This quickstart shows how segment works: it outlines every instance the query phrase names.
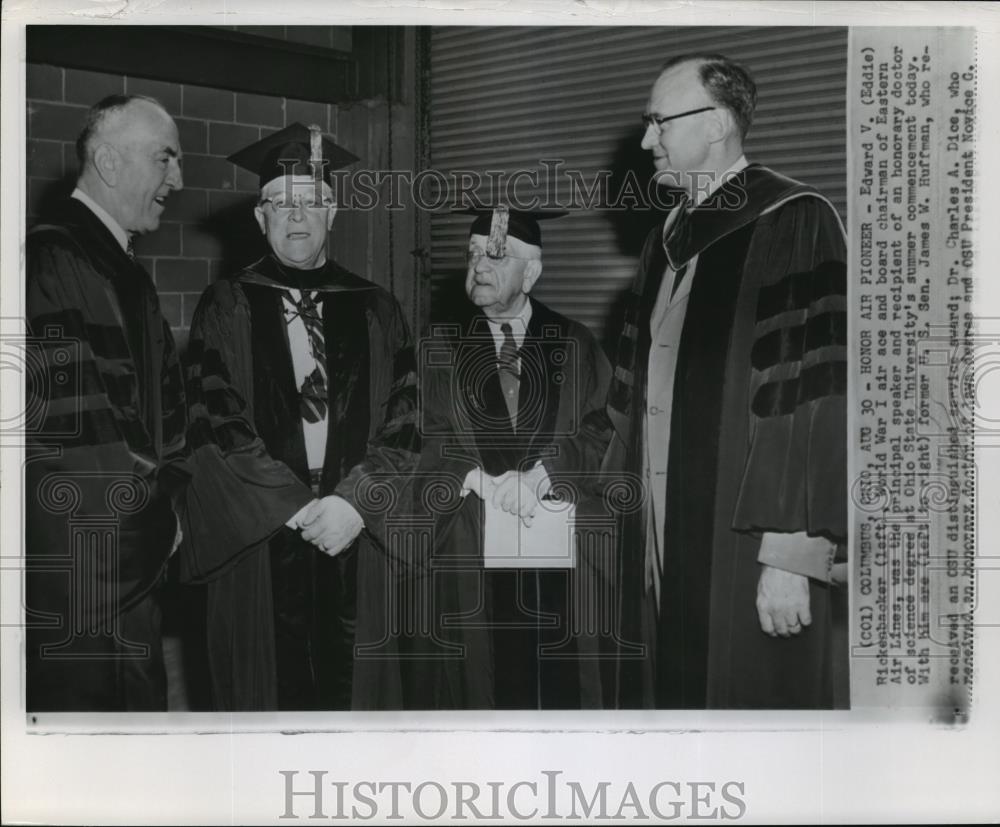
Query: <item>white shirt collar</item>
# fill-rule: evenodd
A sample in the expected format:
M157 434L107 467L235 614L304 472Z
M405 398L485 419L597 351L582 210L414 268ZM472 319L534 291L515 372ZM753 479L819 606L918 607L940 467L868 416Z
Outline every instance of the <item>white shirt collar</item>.
M95 214L114 236L124 251L128 251L129 235L108 212L101 207L97 202L77 186L71 194L71 197L78 200L86 206Z
M694 203L695 208L699 205L720 187L732 176L742 171L749 165L745 155L741 155L734 164L717 177L713 186L710 190L700 192ZM685 202L683 202L673 208L667 217L663 225L662 236L664 240L668 237L674 223L677 219L680 210Z
M527 329L532 313L532 306L529 298L520 312L513 316L495 318L487 317L487 321L498 351L503 342L502 324L507 323L511 325L512 331L516 344L520 348L523 344Z
M736 175L748 166L748 162L745 155L741 155L736 162L715 179L714 184L710 190L706 191L699 191L694 202L694 207L698 206L727 181L732 175ZM682 205L678 204L669 214L664 224L663 235L665 239L668 235L673 223L676 219L677 213Z

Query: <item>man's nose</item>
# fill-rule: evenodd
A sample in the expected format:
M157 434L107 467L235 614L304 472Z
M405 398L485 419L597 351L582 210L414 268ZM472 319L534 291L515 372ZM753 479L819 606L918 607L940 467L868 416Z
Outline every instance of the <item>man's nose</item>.
M183 178L180 163L177 159L172 159L170 163L169 171L166 183L175 191L179 191L183 189Z
M658 143L659 133L652 123L646 127L641 144L641 149L650 150Z

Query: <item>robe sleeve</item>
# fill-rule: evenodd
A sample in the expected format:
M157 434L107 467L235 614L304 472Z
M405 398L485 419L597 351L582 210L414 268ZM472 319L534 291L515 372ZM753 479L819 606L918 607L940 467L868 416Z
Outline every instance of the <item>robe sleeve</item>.
M158 476L158 484L170 497L175 511L182 522L185 503L184 491L190 482L190 472L186 439L187 421L187 402L182 368L174 339L167 320L162 318L163 357L161 367L161 392L160 449L162 461ZM160 315L158 299L154 291L152 298Z
M253 425L253 367L249 307L238 284L221 280L205 291L193 317L186 363L190 422L188 433L192 479L186 491L185 542L181 548L181 578L192 582L208 581L228 570L285 525L287 521L314 498L312 492L286 464L271 457Z
M452 345L447 339L431 336L422 341L414 359L414 349L398 351L396 388L388 405L388 418L370 444L365 462L354 468L348 478L338 485L337 492L355 506L366 520L366 528L386 551L409 569L426 567L429 549L412 542L405 548L394 548L390 540L388 518L395 517L397 533L412 535L433 525L438 537L463 504L461 490L466 474L479 464L475 449L460 435L451 398L450 368L441 365L435 356Z
M26 314L30 376L26 396L29 489L29 546L52 553L67 542L64 506L72 505L72 518L107 517L108 507L117 512L118 538L114 567L91 572L98 582L112 582L118 609L126 608L148 591L157 581L171 550L176 524L167 486L160 482L165 463L152 453L134 389L137 378L108 283L68 236L61 240L53 231L29 239L26 260ZM183 444L172 438L170 448L175 455L183 451ZM145 323L160 324L163 318L154 313ZM138 491L127 483L139 480ZM94 565L105 566L100 555Z
M420 393L420 428L423 442L416 483L414 508L418 513L447 511L461 503L461 492L469 472L481 466L482 462L473 440L471 424L465 422L455 401L454 366L440 364L439 359L443 347L453 348L456 344L445 338L427 340L421 352Z
M416 542L394 543L389 534L413 538L433 524L435 536L440 536L464 502L461 491L465 475L479 464L474 448L461 438L451 397L450 369L439 364L433 356L452 346L448 338L426 337L416 350L412 346L401 313L394 325L399 346L393 361L395 377L386 409L386 418L369 444L367 457L337 488L337 493L352 503L365 520L366 529L386 552L409 570L427 567L429 549Z
M573 417L576 427L572 432L557 441L555 454L543 462L550 479L570 479L580 498L594 494L599 487L597 476L607 451L614 430L607 412L608 395L611 382L611 367L608 359L588 331L581 329L576 336L580 352Z
M421 455L410 480L406 504L414 520L417 531L429 528L431 539L426 548L414 548L405 559L410 568L430 571L432 554L441 554L443 538L449 537L462 512L481 514L482 504L477 495L467 492L463 495L463 487L469 472L483 465L468 423L455 403L454 368L450 360L441 359L447 351L457 346L448 336L431 335L424 339L418 352L419 366L419 428L421 435Z
M366 450L365 458L351 469L335 488L335 493L351 503L364 520L366 530L379 541L385 541L386 519L405 510L404 499L408 494L410 478L419 460L421 441L418 425L417 402L418 391L416 367L412 337L398 302L386 293L377 305L382 311L374 314L378 324L370 324L372 362L371 371L388 373L388 381L373 382L373 386L384 388L372 402L372 431Z
M733 520L735 530L802 533L840 543L847 538L847 461L846 384L847 368L846 253L844 233L832 207L822 198L808 196L794 199L762 218L748 254L746 273L758 282L749 400L750 434L747 457Z

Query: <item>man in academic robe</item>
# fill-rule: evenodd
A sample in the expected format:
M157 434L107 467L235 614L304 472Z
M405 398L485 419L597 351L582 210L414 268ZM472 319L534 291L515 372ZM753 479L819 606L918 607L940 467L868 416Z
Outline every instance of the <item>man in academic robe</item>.
M539 215L500 207L478 213L470 231L465 289L470 302L467 315L454 324L435 325L422 341L419 360L421 457L413 479L413 527L430 526L428 542L410 544L426 553L415 552L409 606L424 610L406 649L406 704L415 709L479 709L600 708L611 700L607 658L601 661L602 628L580 615L599 603L597 592L608 592L607 561L578 552L576 567L538 569L525 560L523 567L502 570L483 567L487 509L519 516L528 528L554 485L563 499L583 497L597 472L611 434L604 408L611 366L589 330L528 295L543 272ZM516 548L518 531L493 539Z
M623 660L621 704L677 708L825 708L847 705L846 593L841 584L847 532L846 439L846 291L844 231L834 207L814 189L746 160L742 148L756 102L756 90L748 71L720 55L688 55L667 62L650 91L642 146L651 152L659 181L679 189L681 200L647 240L628 304L608 408L620 438L612 446L622 463L643 473L648 492L645 508L626 516L620 536L626 594L637 595L625 636L640 634L648 652L645 660Z
M206 528L181 554L185 578L206 584L208 652L214 706L222 710L393 708L401 703L390 657L354 661L355 648L382 640L387 588L384 559L364 535L354 542L364 523L352 506L334 493L367 454L369 440L380 435L379 450L390 453L410 440L415 388L411 339L400 306L388 292L327 258L327 238L337 210L330 184L331 171L358 160L312 127L294 124L229 157L231 161L260 175L260 197L254 213L271 251L230 278L220 280L205 291L193 319L189 350L190 440L194 459L216 463L216 489L200 501L187 503L191 519ZM391 419L395 433L381 427Z
M166 691L157 586L179 537L178 509L186 475L176 464L183 458L186 415L181 372L170 330L150 278L133 254L133 238L157 230L169 195L183 188L177 127L161 105L148 97L113 95L92 106L76 143L80 171L74 192L28 234L26 248L26 312L28 353L34 356L26 390L25 550L26 574L26 699L28 711L165 711Z

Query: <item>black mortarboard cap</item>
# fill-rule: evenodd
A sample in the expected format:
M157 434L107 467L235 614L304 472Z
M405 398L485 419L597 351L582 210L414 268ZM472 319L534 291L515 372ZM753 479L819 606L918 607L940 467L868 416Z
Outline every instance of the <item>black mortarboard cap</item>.
M469 233L488 236L487 254L496 257L504 255L506 237L511 236L534 246L542 247L540 221L562 217L568 214L566 210L519 210L500 205L492 208L469 208L461 211L475 216Z
M329 182L332 172L360 160L357 156L335 143L324 135L318 126L308 126L297 122L250 145L228 156L227 160L240 167L258 174L261 188L275 178L287 175L315 175L314 159L320 161L320 174Z

